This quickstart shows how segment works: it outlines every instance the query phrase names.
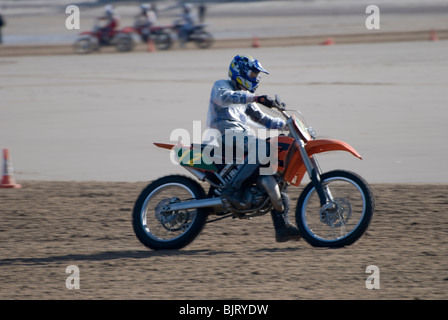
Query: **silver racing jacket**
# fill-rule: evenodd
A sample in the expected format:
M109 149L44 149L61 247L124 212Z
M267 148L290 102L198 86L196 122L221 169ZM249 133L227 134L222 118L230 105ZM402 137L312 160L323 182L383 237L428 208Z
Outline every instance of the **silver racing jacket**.
M235 89L231 80L217 80L212 87L207 119L207 127L219 130L222 135L227 130L246 132L250 132L250 127L248 124L249 119L269 129L281 129L286 124L283 120L272 117L262 112L255 102L255 94L248 91L240 90Z

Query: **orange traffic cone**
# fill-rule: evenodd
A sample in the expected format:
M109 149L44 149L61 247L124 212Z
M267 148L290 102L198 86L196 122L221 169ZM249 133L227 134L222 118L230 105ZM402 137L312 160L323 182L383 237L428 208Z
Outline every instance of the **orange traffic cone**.
M328 38L321 44L324 45L333 45L335 43L333 39L332 38Z
M435 30L431 30L430 35L430 40L433 41L437 41L439 40L437 34Z
M147 42L147 48L148 52L155 52L156 50L155 45L153 39L149 38Z
M260 46L259 40L258 37L255 36L253 39L252 47L255 48L259 48Z
M2 180L0 184L0 188L21 188L21 185L16 183L13 177L13 169L11 164L9 160L9 153L8 149L3 149L4 161L3 172L3 176Z
M334 44L334 42L333 38L326 38L328 39L323 42L322 41L322 45L326 46L330 46Z

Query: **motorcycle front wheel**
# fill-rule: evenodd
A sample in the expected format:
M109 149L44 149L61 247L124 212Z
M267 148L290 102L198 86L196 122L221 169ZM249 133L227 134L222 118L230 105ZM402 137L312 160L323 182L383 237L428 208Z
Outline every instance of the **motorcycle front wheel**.
M133 211L133 228L137 237L142 244L151 249L157 250L166 249L164 250L180 249L191 243L199 234L205 225L207 218L207 213L206 209L194 209L165 212L161 210L165 205L182 201L196 199L201 199L206 197L204 190L197 182L187 177L179 175L171 175L156 180L147 186L141 193L135 203Z
M155 44L158 50L166 50L170 49L172 45L172 41L171 36L169 33L165 32L160 32L155 34Z
M309 183L304 189L299 198L296 209L296 219L297 225L304 239L313 246L318 247L341 247L351 245L361 237L367 229L371 221L374 211L374 199L372 191L366 181L358 175L348 171L340 170L336 170L325 173L321 177L321 182L328 199L327 205L321 206L320 200L313 183Z

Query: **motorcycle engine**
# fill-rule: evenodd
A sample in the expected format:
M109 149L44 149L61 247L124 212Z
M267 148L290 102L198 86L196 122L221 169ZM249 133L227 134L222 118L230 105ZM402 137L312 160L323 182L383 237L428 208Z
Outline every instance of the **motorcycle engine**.
M267 194L261 189L255 186L250 186L250 187L246 189L244 193L244 197L245 199L249 198L251 199L250 201L252 205L251 208L257 208L262 205L265 200L267 196Z
M250 186L244 190L242 195L244 203L245 203L245 208L241 210L248 210L252 209L256 210L260 209L260 208L265 201L268 196L265 191L255 186ZM233 206L227 201L223 197L223 202L224 206L233 211Z

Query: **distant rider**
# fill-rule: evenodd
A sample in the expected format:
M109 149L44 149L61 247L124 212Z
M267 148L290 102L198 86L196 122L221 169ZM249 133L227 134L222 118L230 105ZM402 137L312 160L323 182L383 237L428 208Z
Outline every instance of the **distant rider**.
M268 74L257 59L244 55L237 55L231 62L229 69L229 79L216 81L212 87L207 119L207 126L220 132L222 136L222 150L227 146L233 148L238 147L238 143L234 144L233 137L238 134L249 139L244 144L244 153L247 154L249 145L267 144L266 151L269 147L269 143L248 134L250 130L248 123L249 119L269 129L281 129L286 124L283 120L271 117L261 111L257 103L264 105L270 108L274 106L274 100L266 95L254 95L259 83L258 77L260 73ZM222 197L228 201L238 209L243 209L246 205L242 195L243 183L260 169L260 158L256 164L244 162L229 186L222 192ZM276 232L276 241L281 242L300 239L300 234L297 228L291 224L288 216L289 204L289 199L284 199L285 208L283 212L272 210L271 214ZM231 141L226 141L226 133L230 133Z
M151 31L151 27L155 25L157 21L157 16L154 8L152 4L141 4L140 7L141 11L140 12L135 18L136 22L135 23L135 28L141 30L141 36L143 41L146 42L148 41Z
M0 11L0 44L4 43L3 42L2 33L2 28L6 25L6 21L2 14L1 13Z
M99 28L101 42L105 43L106 44L110 42L113 37L114 33L114 30L118 27L119 23L119 17L115 14L114 9L112 5L106 5L104 8L104 16L99 17L97 20L103 22L100 24L104 26Z
M190 4L184 4L183 7L183 12L181 16L181 28L179 34L180 47L185 47L185 45L188 40L190 34L193 30L196 23L197 18L195 14L192 9L194 7Z

